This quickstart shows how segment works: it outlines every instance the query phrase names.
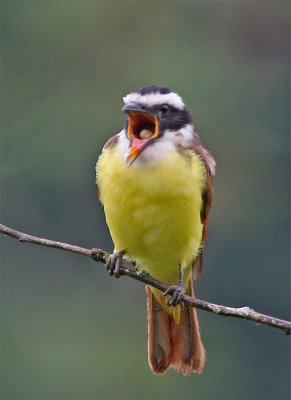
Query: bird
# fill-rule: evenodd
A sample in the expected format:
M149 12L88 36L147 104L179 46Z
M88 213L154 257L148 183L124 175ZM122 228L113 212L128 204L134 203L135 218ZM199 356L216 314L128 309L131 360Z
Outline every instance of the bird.
M99 197L103 205L107 224L114 244L114 251L107 259L106 268L111 276L119 277L122 259L131 261L137 270L144 271L169 286L165 293L146 285L148 331L148 361L153 374L162 374L170 367L185 375L203 372L205 361L205 350L202 343L196 309L181 302L184 293L194 297L194 282L199 278L202 267L202 252L205 239L213 192L212 180L215 173L215 160L209 151L203 146L192 119L180 95L164 86L151 85L137 89L123 97L124 126L122 130L107 141L96 164L96 173Z

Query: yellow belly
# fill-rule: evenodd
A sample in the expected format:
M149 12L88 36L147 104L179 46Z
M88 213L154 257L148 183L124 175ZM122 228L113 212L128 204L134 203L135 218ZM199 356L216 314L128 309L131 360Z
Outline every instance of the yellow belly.
M154 165L135 166L134 163L128 167L120 155L116 147L105 149L99 158L96 169L101 201L104 205L106 219L115 247L115 251L126 249L127 256L136 261L139 268L146 271L156 278L168 284L177 284L179 276L179 265L184 271L184 285L188 282L190 278L192 263L200 248L203 227L200 220L200 213L202 201L201 194L205 185L205 166L201 159L191 151L188 155L172 152L167 158Z

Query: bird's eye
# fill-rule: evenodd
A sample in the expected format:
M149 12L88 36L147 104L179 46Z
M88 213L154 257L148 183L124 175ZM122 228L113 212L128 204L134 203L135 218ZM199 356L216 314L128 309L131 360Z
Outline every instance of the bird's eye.
M169 110L169 106L166 104L164 104L160 106L160 111L163 116L167 115L167 114Z

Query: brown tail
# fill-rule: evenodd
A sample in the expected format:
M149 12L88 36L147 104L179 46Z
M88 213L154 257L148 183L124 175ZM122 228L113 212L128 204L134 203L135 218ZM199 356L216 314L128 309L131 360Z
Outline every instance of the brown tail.
M188 375L194 372L202 373L205 361L205 351L200 337L198 320L195 308L182 304L176 307L181 307L181 315L179 325L175 322L172 316L165 312L163 308L155 298L150 289L146 286L147 300L148 324L148 357L150 366L153 372L157 374L163 373L168 367L172 367L178 372ZM190 291L193 293L192 286Z

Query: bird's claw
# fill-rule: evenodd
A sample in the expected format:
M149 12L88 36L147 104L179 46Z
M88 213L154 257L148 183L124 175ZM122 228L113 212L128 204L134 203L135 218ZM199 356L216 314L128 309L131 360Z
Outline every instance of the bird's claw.
M183 285L172 285L174 286L170 286L163 294L163 296L169 295L171 296L167 303L168 306L174 306L174 307L180 303L183 297L183 295L185 291Z
M122 258L125 253L124 251L120 251L112 254L107 259L105 267L108 272L109 272L109 276L115 275L114 276L117 278L119 278L120 274L120 269L122 262Z

